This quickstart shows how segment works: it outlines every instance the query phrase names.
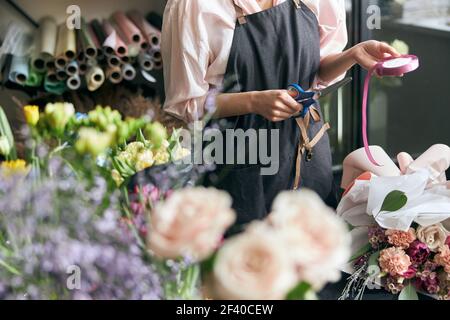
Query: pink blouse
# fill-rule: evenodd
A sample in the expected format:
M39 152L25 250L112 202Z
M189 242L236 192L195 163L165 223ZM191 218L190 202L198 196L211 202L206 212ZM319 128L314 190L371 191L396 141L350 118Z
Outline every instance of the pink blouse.
M209 90L222 84L231 48L235 25L237 20L235 8L233 2L243 9L244 14L252 14L262 10L256 0L168 0L165 10L162 34L162 52L164 63L164 73L166 96L164 108L167 112L187 122L193 121L201 118L204 112L204 106ZM305 0L303 1L316 15L319 22L320 31L321 57L325 57L331 54L340 53L346 47L347 41L345 0ZM313 87L317 88L329 85L317 78ZM290 0L273 0L275 6Z

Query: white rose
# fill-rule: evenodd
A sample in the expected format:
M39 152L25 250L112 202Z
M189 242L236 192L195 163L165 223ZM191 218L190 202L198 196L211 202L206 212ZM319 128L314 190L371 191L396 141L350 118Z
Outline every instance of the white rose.
M176 191L164 202L157 205L151 214L151 223L148 242L148 247L157 256L162 258L173 259L184 256L197 260L201 260L209 256L215 250L222 239L227 228L235 222L235 213L231 208L232 199L227 193L210 188L192 188Z
M420 226L417 230L417 236L419 240L427 245L432 252L437 252L439 248L443 246L445 243L448 233L441 223L425 227Z
M298 283L293 263L282 241L274 231L259 224L258 227L234 237L227 241L219 251L215 261L213 273L206 285L213 299L240 300L274 300L285 299L290 290Z
M339 281L343 266L349 261L350 253L351 237L344 222L338 218L333 210L325 205L316 193L308 190L303 190L299 192L283 192L275 199L272 213L267 219L281 235L289 251L297 266L299 281L305 281L312 285L318 291L328 282Z

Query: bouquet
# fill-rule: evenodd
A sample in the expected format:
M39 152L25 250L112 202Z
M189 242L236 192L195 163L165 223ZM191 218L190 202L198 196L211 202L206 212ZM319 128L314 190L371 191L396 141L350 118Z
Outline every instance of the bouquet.
M338 208L338 214L352 226L353 248L356 252L352 258L353 272L342 298L349 298L352 294L357 298L362 298L366 286L374 282L382 285L393 294L399 294L399 299L417 299L416 290L448 300L450 291L450 186L446 180L445 171L450 167L450 147L443 145L434 145L415 160L407 153L399 153L398 158L400 169L396 166L384 151L378 147L372 147L372 152L383 162L383 167L376 167L366 162L360 149L348 156L344 162L343 186L347 189Z

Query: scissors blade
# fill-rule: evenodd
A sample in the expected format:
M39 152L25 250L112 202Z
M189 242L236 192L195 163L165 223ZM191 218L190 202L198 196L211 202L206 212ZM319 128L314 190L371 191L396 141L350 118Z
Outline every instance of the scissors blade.
M334 92L343 87L352 81L352 77L347 77L342 80L328 87L323 90L317 92L317 98L320 98L325 96L329 94Z

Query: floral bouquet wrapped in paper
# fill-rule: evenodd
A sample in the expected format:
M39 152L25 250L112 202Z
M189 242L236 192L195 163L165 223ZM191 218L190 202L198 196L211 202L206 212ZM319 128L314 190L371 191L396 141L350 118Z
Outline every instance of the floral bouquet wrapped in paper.
M337 211L339 215L353 227L352 233L354 254L353 259L353 272L342 298L349 298L352 294L357 298L361 298L367 284L374 282L385 286L387 290L394 294L400 293L399 299L417 299L416 290L444 299L450 299L450 185L446 180L445 172L450 167L450 148L445 145L434 145L415 160L407 153L400 153L398 157L399 167L397 167L387 154L380 147L371 147L373 154L384 165L378 168L365 159L364 150L358 150L349 155L344 162L344 172L342 187L346 190Z

